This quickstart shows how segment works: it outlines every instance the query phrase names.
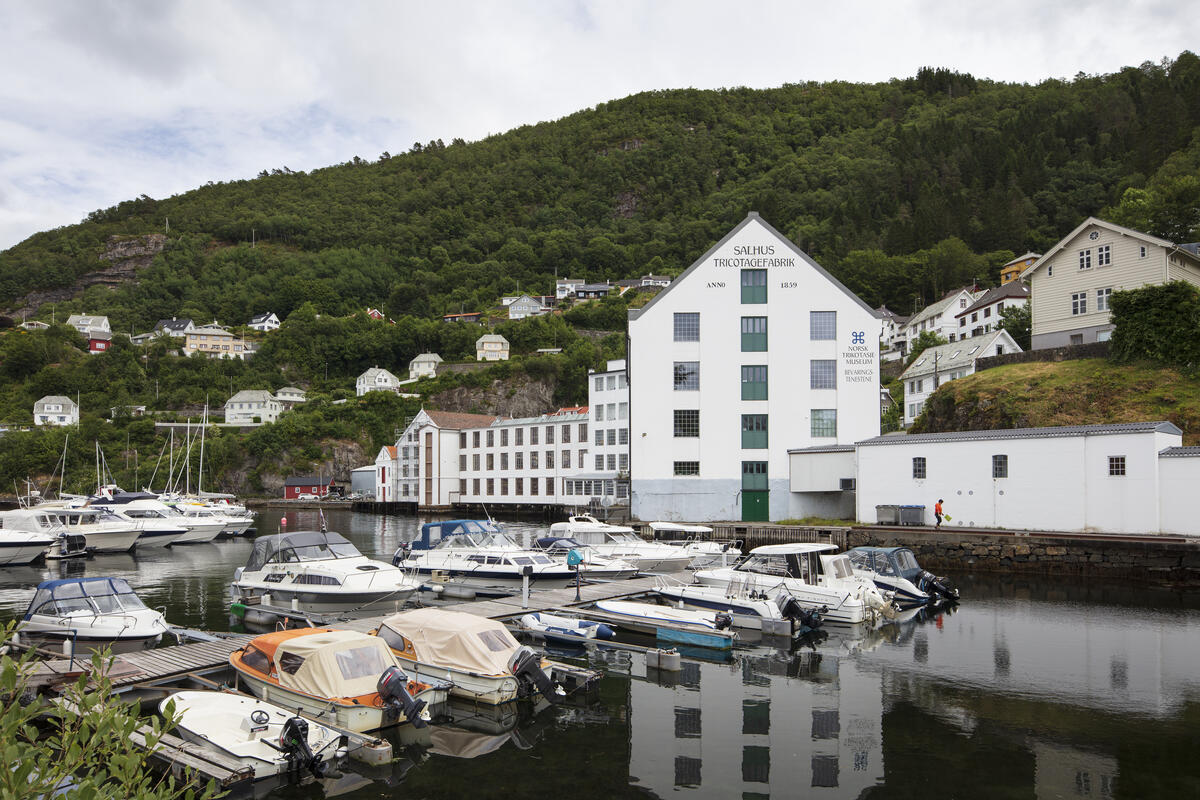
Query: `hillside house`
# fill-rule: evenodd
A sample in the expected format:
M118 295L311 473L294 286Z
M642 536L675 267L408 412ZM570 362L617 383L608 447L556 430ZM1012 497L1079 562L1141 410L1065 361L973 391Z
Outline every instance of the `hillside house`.
M385 319L385 315L380 309L369 307L366 311L367 316L374 320L381 321Z
M199 353L212 358L230 358L245 359L249 352L245 342L231 332L220 326L215 321L207 325L196 327L185 334L184 355Z
M288 386L277 390L274 394L275 399L281 404L281 412L286 411L306 401L306 394L303 390L296 387Z
M893 340L894 345L903 354L909 352L912 343L923 333L928 331L954 342L959 336L957 314L966 309L981 295L969 286L949 292L934 303L922 309L911 317L898 331Z
M903 410L903 418L905 426L911 425L920 414L926 400L941 384L972 374L976 371L976 361L983 357L1023 351L1005 330L998 330L988 334L968 338L923 350L917 358L899 377L904 387L905 406Z
M225 404L224 409L226 424L252 425L272 423L276 421L281 413L285 410L283 404L279 402L271 392L263 390L242 390L233 395Z
M491 361L508 360L510 355L510 344L506 338L498 334L486 334L478 338L476 343L477 355L477 361Z
M986 291L973 303L955 315L958 322L959 339L981 335L1000 328L1002 309L1022 307L1028 303L1029 289L1024 283L1018 281L1004 284Z
M1034 264L1033 263L1042 256L1036 253L1029 252L1025 254L1017 257L1003 265L1000 270L1001 285L1010 283L1019 279L1022 272Z
M48 329L50 325L41 321L27 320L20 323L18 327L27 330L41 330Z
M33 409L34 424L40 426L49 425L62 426L79 424L79 409L76 403L66 396L53 396L45 396L35 402Z
M903 356L896 346L896 340L909 317L896 314L884 305L874 310L881 323L879 342L883 360L895 360Z
M1022 273L1021 279L1029 285L1032 317L1032 350L1109 340L1113 329L1110 317L1109 300L1112 292L1182 280L1200 286L1200 258L1195 249L1095 218L1091 216Z
M613 291L615 287L608 283L602 284L584 284L575 288L575 297L580 300L601 299L609 296Z
M410 381L425 377L436 377L437 367L444 361L437 353L421 353L411 360L409 366L409 377Z
M362 396L371 391L389 391L398 394L401 381L389 371L376 366L368 369L356 379L356 396Z
M443 322L458 322L476 324L482 324L483 320L483 316L482 312L466 312L468 313L447 314L442 317Z
M641 277L637 284L642 287L658 287L665 288L670 285L672 278L668 276L655 275L649 274Z
M537 299L529 295L522 295L512 299L512 302L506 304L508 311L509 319L515 320L544 315L550 310Z
M555 291L555 295L558 300L562 300L574 296L577 289L585 284L585 281L578 279L560 279L556 281Z
M257 315L251 318L248 324L248 328L264 332L276 330L280 327L281 323L278 317L271 311L266 313Z
M66 323L69 326L74 328L81 334L89 338L96 334L107 334L111 338L111 328L107 316L87 315L70 315Z
M153 332L162 334L185 340L188 333L195 330L196 326L190 318L178 319L173 317L169 320L164 319L158 321L154 327Z

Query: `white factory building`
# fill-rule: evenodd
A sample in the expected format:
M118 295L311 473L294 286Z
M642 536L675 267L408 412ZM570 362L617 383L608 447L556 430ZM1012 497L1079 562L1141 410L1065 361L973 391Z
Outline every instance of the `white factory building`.
M819 513L831 498L818 498L815 507L805 505L812 497L790 491L788 448L850 443L879 434L879 320L868 306L754 212L645 306L629 312L629 350L631 497L633 517L644 520L773 520ZM850 502L840 495L831 501L836 505Z
M848 446L791 450L793 492L825 496L850 480L856 485L854 518L863 523L881 522L880 507L910 505L923 524L934 524L933 505L941 499L954 527L1019 530L1144 534L1149 533L1195 535L1200 528L1190 504L1191 493L1200 482L1200 447L1183 447L1181 430L1169 421L879 436Z

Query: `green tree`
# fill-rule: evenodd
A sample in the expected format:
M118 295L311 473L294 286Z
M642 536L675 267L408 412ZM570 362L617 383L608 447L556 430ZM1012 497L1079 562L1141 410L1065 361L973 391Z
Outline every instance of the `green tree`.
M906 361L906 366L912 364L925 349L949 343L947 339L932 331L924 331L912 342L911 351Z
M1031 350L1031 316L1032 310L1030 304L1026 303L1021 305L1006 307L1000 311L1001 320L999 327L1007 332L1023 350Z
M219 794L215 782L200 790L150 768L147 752L158 744L169 725L156 718L140 719L135 708L114 694L106 673L110 660L107 653L94 654L90 672L86 672L52 701L34 693L26 681L29 653L17 660L7 655L0 656L0 694L4 701L0 716L0 743L6 762L0 773L0 798L54 798L60 800L204 800ZM139 730L145 738L146 751L134 745L133 737ZM10 638L15 626L11 623L3 629L4 641Z

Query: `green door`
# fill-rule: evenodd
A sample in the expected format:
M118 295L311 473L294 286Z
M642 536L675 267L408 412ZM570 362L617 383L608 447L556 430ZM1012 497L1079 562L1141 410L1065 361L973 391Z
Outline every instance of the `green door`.
M742 521L769 521L769 491L742 490Z
M767 470L768 464L764 461L742 461L742 521L769 521L769 495Z

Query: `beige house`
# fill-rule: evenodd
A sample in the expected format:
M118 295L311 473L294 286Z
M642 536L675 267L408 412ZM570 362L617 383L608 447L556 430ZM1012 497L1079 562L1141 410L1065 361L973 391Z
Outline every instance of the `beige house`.
M1109 299L1112 292L1182 280L1200 286L1200 256L1195 251L1154 236L1090 217L1024 271L1020 277L1029 285L1032 316L1032 350L1108 340L1113 328L1110 320Z
M478 339L476 344L477 352L477 361L491 361L508 360L510 353L510 344L506 338L497 334L485 334Z
M356 379L356 396L362 396L371 391L382 391L399 392L400 380L388 370L376 366L368 369Z
M436 377L437 367L443 360L437 353L422 353L413 358L409 366L409 377L410 381L423 377Z
M75 402L64 396L44 396L35 403L33 411L35 425L41 426L46 425L74 425L79 423L79 409Z
M285 408L270 391L262 390L242 390L232 396L224 405L226 424L240 424L249 425L275 422Z
M210 357L231 358L245 359L248 351L245 342L231 332L220 327L215 322L190 330L185 334L184 354L202 353Z

